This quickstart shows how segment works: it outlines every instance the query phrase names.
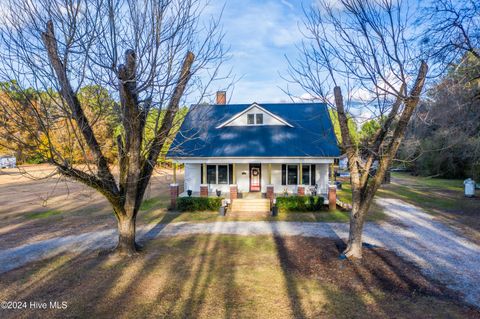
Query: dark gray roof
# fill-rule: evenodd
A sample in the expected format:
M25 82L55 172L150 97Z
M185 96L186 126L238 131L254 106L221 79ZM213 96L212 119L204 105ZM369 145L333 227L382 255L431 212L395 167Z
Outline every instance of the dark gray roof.
M281 104L257 104L263 108L286 121L294 127L282 125L266 126L227 126L220 128L216 128L235 115L248 108L253 104L207 105L192 106L185 119L166 157L290 157L336 157L340 154L331 120L326 105L319 103L283 103Z

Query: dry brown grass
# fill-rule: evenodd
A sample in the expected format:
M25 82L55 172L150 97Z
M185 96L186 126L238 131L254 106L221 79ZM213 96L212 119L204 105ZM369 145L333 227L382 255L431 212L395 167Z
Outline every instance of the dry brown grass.
M79 183L60 177L41 179L55 171L51 165L32 165L23 167L21 172L17 169L0 169L0 250L55 237L77 234L93 231L116 228L116 221L110 205L99 193ZM144 199L157 198L163 198L162 204L168 203L169 185L171 181L171 170L157 169ZM178 173L179 182L183 183L183 175ZM144 220L139 218L139 226L143 224ZM163 214L165 210L158 212Z
M0 311L0 318L63 317L92 318L284 318L478 318L480 313L459 303L450 291L422 276L418 269L384 249L366 249L364 261L353 262L337 259L344 243L331 240L296 237L286 237L202 235L158 239L147 244L146 251L137 257L123 261L92 253L80 256L64 255L3 274L0 284L0 300L68 301L67 310L27 311Z

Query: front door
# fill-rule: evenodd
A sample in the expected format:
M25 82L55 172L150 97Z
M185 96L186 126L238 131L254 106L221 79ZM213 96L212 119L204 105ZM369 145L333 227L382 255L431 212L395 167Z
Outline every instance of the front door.
M261 164L250 164L250 192L259 192L261 189Z

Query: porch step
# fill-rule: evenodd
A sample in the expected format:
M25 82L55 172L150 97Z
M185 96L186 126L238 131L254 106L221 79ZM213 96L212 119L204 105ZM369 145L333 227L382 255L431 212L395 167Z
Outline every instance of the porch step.
M234 201L233 199L231 211L235 213L242 212L269 212L270 210L270 200L268 199L235 199Z

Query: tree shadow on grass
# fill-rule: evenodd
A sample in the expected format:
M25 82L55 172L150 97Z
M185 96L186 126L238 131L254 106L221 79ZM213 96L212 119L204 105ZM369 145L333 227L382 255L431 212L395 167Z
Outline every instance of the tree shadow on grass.
M338 259L339 251L343 251L344 243L337 240L293 236L272 238L264 236L248 237L206 234L195 236L182 236L146 241L146 251L137 257L124 260L117 260L91 253L80 255L67 254L8 273L7 280L0 283L0 288L6 288L6 292L0 293L0 297L39 301L57 300L70 302L67 311L42 311L41 316L52 318L70 316L92 318L151 318L166 317L239 318L260 316L266 313L260 306L283 307L276 314L301 318L319 317L336 318L378 318L402 316L392 312L389 303L407 300L407 307L414 307L416 299L410 296L418 280L411 265L401 263L396 256L377 248L365 250L365 260L355 263ZM399 278L408 283L403 290L397 288ZM39 316L39 312L24 312L23 317ZM6 318L20 316L18 312L0 316ZM265 276L270 270L278 276L269 278ZM284 285L279 290L278 282L284 278ZM428 291L419 290L415 293L428 295ZM263 290L255 290L257 284L263 285ZM264 270L256 274L257 267ZM387 294L387 299L383 299L382 294ZM269 248L261 247L264 242Z
M289 259L289 253L285 246L284 241L281 236L274 236L274 240L276 245L278 256L286 284L287 291L289 299L290 307L295 318L307 318L302 307L300 300L299 290L296 281L290 273L290 269L292 268L291 262Z

